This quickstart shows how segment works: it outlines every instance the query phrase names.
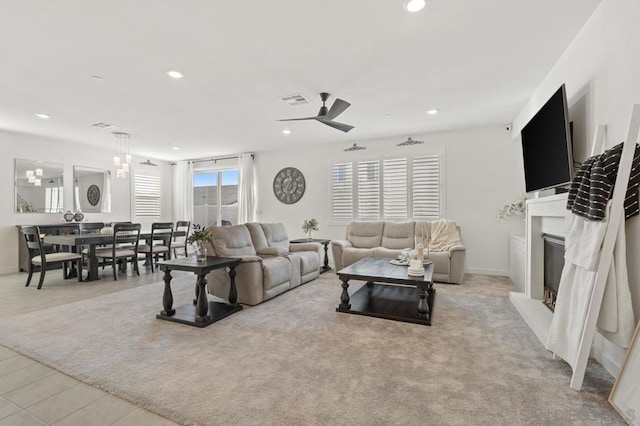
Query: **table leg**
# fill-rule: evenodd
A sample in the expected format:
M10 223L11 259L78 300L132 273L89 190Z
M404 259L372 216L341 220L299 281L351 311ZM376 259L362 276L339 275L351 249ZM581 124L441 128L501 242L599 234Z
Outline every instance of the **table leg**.
M324 258L324 262L323 271L327 271L330 270L329 264L328 253L328 243L325 243L324 246L324 251L325 253Z
M229 269L230 286L228 299L230 304L235 307L238 306L237 299L237 290L235 280L236 273L235 268L235 266L230 266Z
M173 298L171 289L170 284L172 277L169 269L165 270L164 279L165 284L163 296L163 306L164 310L161 311L161 315L167 316L171 316L175 314L175 310L172 308L173 302Z
M195 320L197 322L204 322L210 319L210 315L207 315L209 307L208 299L206 292L206 287L207 281L204 274L202 275L198 275L198 283L199 289L197 301L196 312L197 314Z
M429 308L427 302L427 283L419 283L418 286L419 300L417 308L417 318L424 320L429 320Z
M72 262L71 265L70 270L69 270L67 275L66 278L76 278L78 277L78 273L76 268L75 266L75 262ZM77 250L76 246L70 246L71 252L75 253L78 251Z
M196 278L195 289L195 297L193 300L193 305L197 305L198 298L199 296L200 288L198 282L198 278Z
M98 280L98 262L96 256L96 244L89 244L88 264L89 262L87 281Z
M340 309L350 309L351 305L349 304L350 298L348 291L349 284L348 283L348 279L350 278L341 278L342 283L341 286L343 290L342 289L341 298L341 302L339 306Z

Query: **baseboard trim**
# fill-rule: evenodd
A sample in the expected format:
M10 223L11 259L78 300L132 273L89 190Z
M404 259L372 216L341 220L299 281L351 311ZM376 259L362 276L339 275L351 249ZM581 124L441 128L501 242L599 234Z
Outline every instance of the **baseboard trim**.
M18 267L0 267L0 275L2 275L14 273L19 272L19 271Z
M494 269L472 268L467 268L464 272L471 274L489 275L498 276L508 276L510 271L506 270Z

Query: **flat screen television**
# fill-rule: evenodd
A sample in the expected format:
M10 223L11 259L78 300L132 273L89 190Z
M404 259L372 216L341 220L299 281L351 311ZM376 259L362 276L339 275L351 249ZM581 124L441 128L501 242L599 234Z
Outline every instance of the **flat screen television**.
M538 191L566 185L570 183L573 177L573 161L567 103L565 85L563 84L540 109L521 131L522 147L524 166L526 192Z

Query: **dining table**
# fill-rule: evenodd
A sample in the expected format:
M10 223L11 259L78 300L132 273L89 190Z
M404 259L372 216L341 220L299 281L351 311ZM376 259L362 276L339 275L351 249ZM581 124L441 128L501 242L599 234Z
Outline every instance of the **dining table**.
M96 248L103 245L113 244L113 234L103 234L96 232L85 232L85 233L54 235L46 235L42 238L44 243L58 246L67 247L73 252L81 252L83 247L87 247L88 275L83 281L92 281L100 279L98 272L98 259L96 256ZM151 244L151 229L140 232L139 240L144 240L147 244ZM153 239L156 240L166 239L170 233L156 232ZM186 236L186 231L173 231L172 237L182 237ZM70 277L78 273L72 269L69 273ZM164 238L163 233L168 235Z

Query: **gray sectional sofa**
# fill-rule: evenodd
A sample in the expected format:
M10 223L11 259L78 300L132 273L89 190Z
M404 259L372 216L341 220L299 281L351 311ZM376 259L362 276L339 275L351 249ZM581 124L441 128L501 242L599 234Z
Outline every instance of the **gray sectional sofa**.
M227 257L239 257L243 260L236 269L237 274L235 278L238 294L238 303L255 305L318 277L321 266L321 245L317 243L290 244L285 227L280 223L248 223L242 225L215 227L209 227L214 240L208 247L208 254ZM209 293L224 299L228 298L230 282L227 272L221 269L213 271L207 275Z
M335 240L331 241L333 260L337 271L365 257L378 257L394 259L404 249L413 249L417 243L428 239L433 222L418 222L351 222L347 229L346 240ZM463 245L458 244L441 251L430 251L429 258L434 262L434 281L461 284L464 277L465 258L466 250Z

